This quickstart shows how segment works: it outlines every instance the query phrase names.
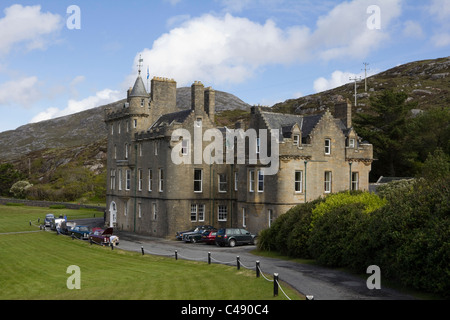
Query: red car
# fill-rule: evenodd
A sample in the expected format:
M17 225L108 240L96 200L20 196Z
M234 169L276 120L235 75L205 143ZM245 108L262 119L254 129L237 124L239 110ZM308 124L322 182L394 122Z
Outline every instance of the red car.
M214 244L215 242L216 234L217 230L214 230L212 231L203 232L205 233L202 235L202 242L206 243L207 244Z
M95 228L92 233L89 234L89 240L100 245L113 245L117 246L119 243L119 237L113 235L113 228L108 228L104 230L103 229Z

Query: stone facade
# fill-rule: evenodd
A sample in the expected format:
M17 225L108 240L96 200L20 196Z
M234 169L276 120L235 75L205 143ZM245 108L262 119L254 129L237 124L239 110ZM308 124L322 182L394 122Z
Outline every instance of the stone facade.
M215 104L215 93L213 89L204 87L202 83L196 81L192 86L192 104L190 109L181 111L176 106L176 82L170 79L154 78L151 83L151 94L146 92L142 79L139 75L134 86L128 90L127 101L121 110L106 110L105 120L108 126L108 153L107 224L123 230L160 237L173 237L177 231L189 229L197 225L207 224L217 227L244 227L253 232L258 232L270 225L272 221L295 205L337 192L351 189L368 190L373 151L372 145L362 142L352 127L351 118L352 104L348 102L335 106L335 117L328 111L321 115L303 116L280 114L263 111L256 107L252 108L250 128L242 128L242 124L236 124L243 130L265 130L276 133L276 143L279 150L279 168L276 175L264 175L260 173L265 166L259 160L252 165L247 155L245 163L219 164L217 160L211 164L207 161L207 156L226 159L227 128L217 128L214 122ZM225 153L221 155L208 149L218 138L222 138ZM257 143L245 140L246 156ZM221 137L212 137L207 134L214 129ZM173 162L174 153L182 163ZM232 150L236 159L237 148Z

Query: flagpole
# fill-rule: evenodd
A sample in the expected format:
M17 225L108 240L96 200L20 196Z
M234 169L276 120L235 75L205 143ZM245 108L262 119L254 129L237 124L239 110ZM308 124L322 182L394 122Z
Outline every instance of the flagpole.
M149 76L150 78L149 69L149 65L147 68L147 81L148 93L150 93L150 83Z

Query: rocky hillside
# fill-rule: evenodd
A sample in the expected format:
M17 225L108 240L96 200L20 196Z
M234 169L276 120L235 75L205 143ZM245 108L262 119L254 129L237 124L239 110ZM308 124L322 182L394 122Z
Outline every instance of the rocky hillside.
M67 116L32 124L28 124L13 130L0 133L0 162L17 160L32 152L50 149L62 149L94 144L105 139L107 135L104 119L104 108L121 108L126 100L121 100L114 103ZM241 110L249 110L250 106L235 96L226 92L216 91L216 112L238 109ZM189 107L191 103L190 88L179 88L177 91L177 104L180 109L184 109Z
M396 67L368 78L368 89L366 93L365 88L364 79L357 84L357 101L356 112L364 112L370 109L369 103L369 99L387 89L406 92L409 97L408 101L418 102L418 109L413 111L417 113L437 106L446 107L450 106L450 57L440 59L419 61L410 63ZM348 99L354 103L354 83L350 83L343 86L327 91L297 99L288 100L282 103L277 104L272 108L279 112L302 114L310 114L322 112L328 108L333 109L336 102Z

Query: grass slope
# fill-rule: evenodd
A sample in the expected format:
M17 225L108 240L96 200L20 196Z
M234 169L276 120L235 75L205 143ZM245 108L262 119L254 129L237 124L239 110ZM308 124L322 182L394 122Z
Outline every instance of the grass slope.
M29 227L29 220L42 219L49 210L38 208L0 206L0 288L0 300L215 300L273 300L273 284L255 276L254 272L247 270L237 271L234 267L181 260L176 261L172 258L158 257L129 252L118 249L113 250L63 236L58 236L52 232L44 232L17 234L11 232L36 231L37 227ZM67 281L71 274L67 274L67 268L72 265L80 266L81 274L81 290L68 290ZM288 288L283 289L292 300L301 298L296 292ZM68 210L65 214L72 218L81 212ZM276 300L286 300L283 294ZM80 215L90 215L88 211Z

